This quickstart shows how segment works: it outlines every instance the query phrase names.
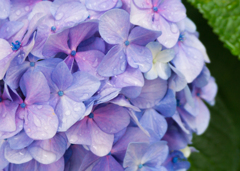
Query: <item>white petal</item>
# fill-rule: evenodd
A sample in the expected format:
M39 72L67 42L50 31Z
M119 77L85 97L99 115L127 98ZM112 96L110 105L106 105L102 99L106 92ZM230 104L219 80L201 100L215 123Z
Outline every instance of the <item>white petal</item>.
M154 66L155 65L153 65L150 71L149 71L145 73L144 72L144 77L149 80L153 80L157 78L158 76L157 72Z
M159 77L165 80L167 80L171 75L171 70L167 63L158 63L154 65L156 66L155 67Z
M175 53L173 49L167 49L165 50L164 50L158 53L156 57L156 60L159 62L166 63L170 61L175 57Z
M151 42L147 44L146 47L149 48L152 53L153 59L155 59L157 54L161 51L162 47L162 45L158 42Z

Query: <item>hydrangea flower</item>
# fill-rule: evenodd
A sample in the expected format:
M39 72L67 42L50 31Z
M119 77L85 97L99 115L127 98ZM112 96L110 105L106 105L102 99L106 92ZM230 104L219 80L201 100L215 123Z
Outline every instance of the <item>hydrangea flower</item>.
M192 147L188 147L192 142L193 133L200 135L205 131L209 123L210 113L204 101L213 106L218 87L205 64L210 62L205 48L199 40L194 23L186 17L186 9L180 0L53 0L49 1L31 0L1 0L0 5L0 139L0 170L7 171L26 171L30 170L49 171L71 171L75 170L110 171L141 171L145 170L160 171L186 170L191 166L187 159Z

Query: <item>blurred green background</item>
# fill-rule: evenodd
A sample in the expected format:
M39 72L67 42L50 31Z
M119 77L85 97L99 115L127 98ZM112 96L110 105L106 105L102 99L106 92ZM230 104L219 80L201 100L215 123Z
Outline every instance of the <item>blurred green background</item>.
M200 39L206 47L209 56L211 60L211 63L207 65L211 72L211 73L215 78L219 88L215 106L213 107L209 107L211 112L211 119L209 127L203 135L199 136L194 136L193 141L193 146L199 150L199 153L193 153L190 158L191 166L190 171L240 171L240 155L239 151L240 147L240 62L236 56L231 55L230 51L223 47L223 43L219 40L218 36L213 33L212 29L208 24L207 20L203 18L201 13L194 7L185 0L182 0L187 9L187 16L194 21L200 34Z

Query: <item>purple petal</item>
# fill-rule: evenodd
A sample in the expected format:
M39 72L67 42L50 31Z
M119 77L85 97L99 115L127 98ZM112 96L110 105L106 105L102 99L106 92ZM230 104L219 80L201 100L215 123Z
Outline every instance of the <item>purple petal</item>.
M15 57L19 54L19 51L15 52L17 53L12 52L14 53L11 53L4 58L3 56L2 60L0 55L0 79L3 79L4 76L9 67L11 62L14 58ZM3 50L3 52L6 52L6 50ZM0 44L1 46L1 41Z
M129 42L130 42L134 44L142 46L146 46L149 42L156 40L160 35L161 37L161 31L154 31L150 30L140 27L136 27L132 29L130 34L128 38Z
M102 131L93 120L89 119L89 125L90 133L92 141L90 148L90 149L94 154L102 157L108 154L112 148L114 137L114 135L110 134L108 134Z
M83 21L87 18L89 14L84 5L76 1L74 2L68 2L61 5L59 7L56 12L54 16L56 21L55 22L55 26L61 29L67 26L68 28L74 26L74 25Z
M94 165L100 158L101 157L97 156L90 151L89 150L85 156L84 156L82 164L80 167L80 169L81 171L84 170L91 170L91 169Z
M130 108L134 110L135 111L141 112L139 111L141 110L131 104L130 101L125 98L125 96L121 95L119 95L119 96L110 101L110 102L119 106Z
M165 95L167 91L167 81L163 80L159 78L158 78L154 80L145 80L145 84L142 89L141 93L137 98L131 99L130 100L133 104L141 109L148 108L150 108L156 105Z
M210 113L207 107L200 98L197 98L195 102L195 108L196 106L198 113L197 111L196 122L197 134L200 135L204 133L207 128L209 124L210 118Z
M32 156L31 155L26 148L17 150L11 149L9 144L7 143L5 147L4 155L7 160L11 163L18 164L25 163L31 160L32 160Z
M80 170L78 169L86 163L85 160L88 157L86 156L90 153L91 155L92 153L88 151L81 145L71 145L72 154L69 160L65 165L65 167L69 167L68 169L69 171Z
M137 7L142 8L152 8L153 6L153 4L151 0L133 0L133 2Z
M208 83L211 75L209 69L205 66L204 66L201 72L193 82L194 86L201 88L202 87L206 86Z
M186 9L184 5L183 5L181 1L177 0L170 0L166 1L163 1L159 7L160 14L169 21L174 22L178 22L185 18L186 16Z
M25 119L24 129L29 137L36 140L47 139L51 138L56 134L58 125L58 119L55 113L54 112L53 108L48 105L32 105L28 106L28 115Z
M180 34L179 30L176 24L175 23L171 23L167 21L161 16L159 14L159 19L155 21L154 22L153 27L155 27L162 31L162 35L158 38L158 41L163 45L168 48L172 48L177 42Z
M98 91L97 94L97 102L96 100L95 104L98 104L106 102L111 100L118 96L118 95L121 90L120 88L113 87L115 86L113 85L107 80L103 82L102 82L101 86Z
M176 100L174 92L170 89L169 88L166 94L162 100L154 106L154 110L155 109L159 112L164 116L166 117L170 117L173 116L176 110Z
M11 64L7 72L4 80L7 84L9 86L13 89L17 89L19 86L19 82L22 76L28 69L29 67L30 69L30 63L28 62L24 62L21 64L19 64L18 60L15 58L11 63Z
M157 30L152 28L153 24L153 21L152 21L154 13L153 14L152 5L148 8L142 9L143 8L139 8L134 4L139 3L146 0L139 0L141 1L135 0L135 2L132 1L131 4L130 21L132 24L141 26L141 27L152 30ZM150 3L152 2L147 1ZM142 2L145 3L147 2Z
M18 105L17 103L6 100L4 100L4 101L0 103L0 114L1 118L0 123L0 131L12 132L16 130L15 117L16 111L18 107Z
M60 133L58 134L57 134L52 138L47 140L35 141L29 146L27 148L29 152L32 156L34 159L43 164L49 164L57 161L62 157L65 152L67 148L67 139L65 135L66 134Z
M44 56L42 54L43 48L50 34L53 34L52 30L51 32L51 27L54 26L54 20L53 16L51 16L47 18L44 18L44 22L43 20L42 22L38 27L37 34L35 39L35 43L33 48L31 52L34 55L39 57L40 58L44 58Z
M193 47L199 50L203 56L203 57L205 61L205 62L210 63L210 60L207 54L206 49L204 45L202 43L198 38L198 37L193 34L188 34L187 32L183 33L185 34L185 37L184 44L187 46Z
M47 40L43 48L42 52L43 56L47 58L52 57L58 53L61 52L68 54L72 53L71 52L71 50L69 48L67 43L68 39L69 29L67 29L63 31L62 32L50 35Z
M143 131L136 127L129 127L123 137L119 140L118 141L114 146L111 151L112 155L114 155L118 160L123 161L127 148L130 142L149 142L149 138Z
M176 125L176 123L172 124L170 124L168 130L164 136L162 140L164 140L168 142L169 149L172 150L177 150L185 148L190 142L191 144L190 140L191 136L192 135L184 133L181 128Z
M0 66L3 65L3 66L7 64L4 62L8 62L5 60L8 60L6 59L10 57L7 57L12 55L9 55L12 51L10 44L5 40L4 39L0 39L0 52L1 50L0 59ZM6 71L4 70L3 72L1 68L0 73L0 79L2 79Z
M29 13L37 2L41 1L39 0L32 0L34 1L26 0L14 0L12 1L11 2L11 12L9 18L11 21L15 21Z
M65 95L77 102L79 102L84 101L88 99L99 89L100 85L100 81L95 77L87 73L81 71L79 72L75 72L73 75L73 82L71 86L64 91Z
M14 136L10 138L8 138L8 142L11 148L14 149L21 149L26 147L30 145L33 141L33 139L29 138L23 129L21 132Z
M81 102L76 102L65 96L61 97L58 103L55 108L56 114L58 117L59 122L59 126L58 131L63 132L61 131L65 131L68 129L80 119L82 119L84 115L85 111L85 107L83 103Z
M178 48L178 52L176 55L176 56L172 61L172 62L175 66L185 77L188 83L192 82L200 73L202 71L204 64L204 62L202 54L198 50L191 47L182 46Z
M70 70L69 69L65 62L60 62L53 71L52 73L52 77L51 77L53 82L55 83L59 90L59 91L63 91L65 90L72 85L73 81L73 77Z
M104 40L101 38L97 37L94 37L90 38L86 40L81 43L80 44L78 48L79 51L83 51L96 50L100 51L104 53L105 53L106 46ZM86 43L84 42L87 42L91 39L94 39L89 43L84 44Z
M105 13L100 17L99 26L99 32L101 36L107 43L112 44L120 44L124 42L127 38L130 27L129 14L125 11L121 9L114 9Z
M212 77L210 77L208 84L201 89L201 93L200 94L201 98L202 98L212 105L213 105L215 101L214 100L215 97L217 93L218 88L214 78Z
M133 144L133 142L129 144L127 149L126 154L124 158L123 165L124 168L128 167L132 167L137 165L142 163L142 158L147 151L148 149L149 144L148 143L144 143L140 142L142 143L134 142Z
M175 90L173 91L178 91L176 92L180 91L186 87L187 83L186 79L183 74L170 64L169 65L170 67L174 73L172 73L170 78L169 79L169 88Z
M28 19L32 19L34 15L38 13L42 13L41 15L45 16L49 16L51 15L50 8L52 4L52 2L50 1L44 1L37 3L33 8L31 12L28 17Z
M176 111L174 115L173 114L172 118L178 125L182 130L183 131L188 134L190 134L189 130L187 129L185 124L183 122L178 111Z
M0 138L3 139L9 138L15 135L22 130L23 126L23 120L19 118L18 111L15 117L16 130L12 131L13 132L8 132L0 131Z
M130 117L126 108L121 107L117 105L111 104L107 105L98 109L93 112L94 116L93 120L94 120L101 130L105 132L105 133L112 134L116 133L128 126L128 125L130 122Z
M126 68L127 64L126 60L126 56L123 50L123 46L121 45L116 45L110 50L108 52L105 56L102 61L98 67L97 71L101 76L108 77L120 74L124 72Z
M141 160L141 162L145 164L146 166L155 167L162 164L166 159L168 156L169 150L167 144L167 142L163 141L159 141L161 142L157 142L150 145L149 146L146 153L143 156Z
M134 86L142 87L144 84L144 79L142 74L140 70L138 69L133 68L129 66L128 66L125 72L112 78L111 80L111 84L115 85L117 87L121 88L125 87Z
M93 0L89 0L85 2L86 7L91 10L98 11L106 11L112 8L117 4L118 0L101 0L97 1Z
M49 100L50 96L50 90L46 79L42 73L41 72L33 71L29 70L29 71L25 73L22 77L20 81L20 86L23 93L26 97L25 100L26 104L31 105L29 104L40 103L45 102Z
M0 38L8 39L10 38L20 30L24 25L22 22L16 21L8 21L10 22L6 22L2 27L1 25L0 32ZM1 3L0 5L1 7Z
M59 160L53 163L47 165L39 163L38 167L38 171L64 171L64 159L62 156Z
M97 50L89 50L91 51L79 52L77 53L75 59L77 63L80 70L81 71L87 72L100 79L104 79L97 73L97 68L102 60L105 54Z
M124 171L123 167L110 155L108 156L102 157L97 164L93 167L92 171L100 171L98 170L105 171Z
M134 68L138 68L141 70L139 71L145 72L149 71L152 67L152 61L153 59L151 51L148 48L133 44L130 44L127 48L126 52L127 56L127 60L130 66Z
M141 125L147 130L148 130L150 134L154 134L152 135L155 139L156 138L159 140L163 137L167 130L167 123L164 117L162 116L153 109L149 109L145 111L140 121Z
M121 93L122 94L129 98L137 98L141 93L142 87L130 86L132 87L126 87L122 88Z
M10 164L9 166L9 170L7 171L22 171L33 170L37 169L37 167L38 163L34 160L32 160L30 161L25 163L19 164Z
M10 13L11 3L10 5L10 0L2 0L0 3L0 19L4 19L8 17Z
M91 143L91 138L89 126L88 122L88 118L86 116L85 118L80 121L79 121L76 123L66 131L67 139L68 137L69 142L73 144L77 144L90 145Z
M74 27L69 30L70 44L71 50L76 50L78 45L84 40L88 39L89 38L95 34L98 30L98 21L96 20L91 20L82 23Z
M9 163L4 156L5 146L6 148L7 142L8 141L2 140L1 139L0 146L0 157L1 155L0 160L0 169L4 169L8 164Z

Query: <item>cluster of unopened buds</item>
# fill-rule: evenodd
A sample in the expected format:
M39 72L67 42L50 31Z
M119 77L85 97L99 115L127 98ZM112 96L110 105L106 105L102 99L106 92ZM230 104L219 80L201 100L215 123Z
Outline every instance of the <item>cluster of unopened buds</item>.
M217 88L215 81L205 64L210 62L206 52L205 48L199 40L194 23L186 17L186 9L180 0L56 0L52 1L30 0L0 0L0 140L0 170L9 171L146 171L165 171L186 170L191 166L187 159L192 151L196 151L191 145L192 136L195 132L198 136L205 131L209 123L210 115L205 102L213 106Z

